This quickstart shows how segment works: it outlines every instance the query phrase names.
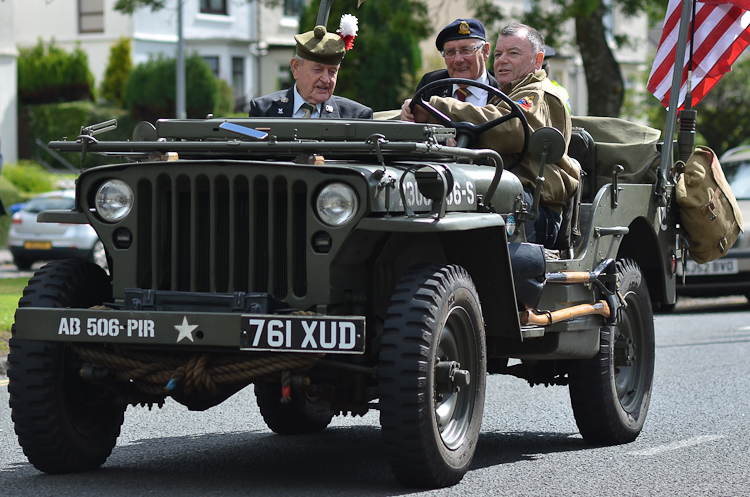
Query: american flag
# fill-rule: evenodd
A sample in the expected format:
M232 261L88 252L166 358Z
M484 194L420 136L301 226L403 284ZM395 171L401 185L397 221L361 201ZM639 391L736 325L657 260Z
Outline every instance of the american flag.
M706 95L727 71L750 42L750 0L699 0L696 5L695 20L695 38L693 44L692 104L696 104ZM666 107L669 103L681 11L682 0L670 0L665 18L662 36L649 78L647 88ZM690 55L690 33L686 49L682 74L682 83L678 107L682 106L687 89L687 78Z

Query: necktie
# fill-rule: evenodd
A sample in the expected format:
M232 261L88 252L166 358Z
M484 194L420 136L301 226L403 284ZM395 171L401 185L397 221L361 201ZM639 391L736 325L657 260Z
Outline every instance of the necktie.
M462 88L458 88L455 93L455 98L459 100L460 101L465 102L467 96L471 94L470 93L467 89Z
M303 118L310 118L312 113L316 108L312 104L308 103L303 103L300 108L303 110L304 114Z

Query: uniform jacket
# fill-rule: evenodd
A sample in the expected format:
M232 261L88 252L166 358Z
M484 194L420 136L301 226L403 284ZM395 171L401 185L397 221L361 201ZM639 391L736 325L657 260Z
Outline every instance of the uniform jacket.
M512 83L506 88L502 88L511 99L519 105L527 118L531 133L540 127L551 126L561 131L566 141L566 150L570 141L572 125L571 118L564 101L542 69ZM579 170L566 154L555 164L546 165L544 173L545 179L541 195L541 203L561 212L562 208L568 199L573 196L578 186ZM481 124L510 113L509 105L496 97L486 106L480 107L452 98L431 97L430 103L456 121L465 121ZM516 160L522 149L523 143L523 133L522 124L519 119L512 119L483 133L480 137L477 146L481 148L491 148L501 154L506 166ZM540 164L527 153L521 162L513 170L525 187L530 187L533 191Z
M438 80L445 79L450 77L446 68L441 70L433 71L425 74L420 81L416 89L415 93L428 84ZM447 85L442 87L438 87L426 93L423 99L428 100L431 96L449 97L453 97L452 85ZM488 69L487 74L489 85L496 88L498 87L497 81L491 72Z
M292 118L294 102L294 89L292 88L252 99L250 106L249 117L281 117ZM343 118L348 119L352 118L373 119L373 109L346 98L335 95L321 105L321 118Z

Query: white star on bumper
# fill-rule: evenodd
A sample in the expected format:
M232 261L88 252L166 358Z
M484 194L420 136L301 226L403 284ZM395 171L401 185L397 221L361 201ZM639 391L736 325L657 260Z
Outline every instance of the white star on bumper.
M193 338L192 333L199 325L189 325L186 317L184 317L181 325L175 325L174 327L179 333L177 338L177 342L181 341L181 340L186 338L193 342L195 342Z

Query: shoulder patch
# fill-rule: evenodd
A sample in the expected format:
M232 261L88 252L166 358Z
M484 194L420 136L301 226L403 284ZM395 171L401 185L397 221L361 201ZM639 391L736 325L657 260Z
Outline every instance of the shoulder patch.
M516 103L525 110L529 110L532 105L533 105L535 97L535 95L529 95L516 102Z

